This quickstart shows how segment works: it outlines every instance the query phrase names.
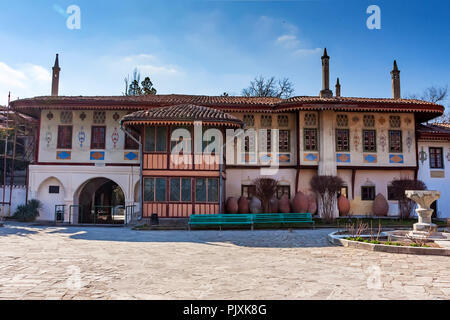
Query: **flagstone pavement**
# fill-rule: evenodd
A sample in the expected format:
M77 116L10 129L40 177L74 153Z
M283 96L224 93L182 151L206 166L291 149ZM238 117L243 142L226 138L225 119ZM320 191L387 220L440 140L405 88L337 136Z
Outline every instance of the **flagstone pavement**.
M450 257L400 255L372 252L333 246L327 242L327 234L333 231L329 229L313 230L241 231L135 231L125 228L73 227L40 227L18 224L6 224L0 231L0 299L244 299L248 300L271 299L450 299Z

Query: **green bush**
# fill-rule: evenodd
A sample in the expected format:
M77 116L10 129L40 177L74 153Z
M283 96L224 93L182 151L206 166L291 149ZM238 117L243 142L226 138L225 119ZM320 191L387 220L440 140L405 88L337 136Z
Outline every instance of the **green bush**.
M32 222L36 220L36 219L39 215L39 211L42 207L42 203L38 200L34 199L29 201L26 205L22 205L18 206L15 212L13 217L17 220L23 222Z

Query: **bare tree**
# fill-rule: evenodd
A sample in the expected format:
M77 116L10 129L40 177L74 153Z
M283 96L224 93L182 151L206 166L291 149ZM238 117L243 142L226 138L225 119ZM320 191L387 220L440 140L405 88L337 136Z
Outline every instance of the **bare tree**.
M265 78L262 76L258 76L251 82L249 87L242 90L242 95L248 97L267 97L288 98L292 96L295 90L291 81L287 78L277 80L275 77Z
M270 211L270 202L273 198L276 193L278 184L278 181L270 178L258 178L253 182L255 186L256 190L256 195L262 202L264 212L269 213Z
M434 103L445 104L448 102L449 94L448 90L448 86L436 87L438 86L432 86L426 89L425 89L423 93L419 95L417 94L410 94L405 97L411 99L417 99L426 101ZM450 114L448 110L443 116L434 120L434 122L450 122Z

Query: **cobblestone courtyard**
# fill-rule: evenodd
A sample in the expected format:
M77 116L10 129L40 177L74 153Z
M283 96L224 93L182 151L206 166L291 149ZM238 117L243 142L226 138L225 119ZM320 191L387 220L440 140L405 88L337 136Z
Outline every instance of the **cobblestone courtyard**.
M325 236L333 230L265 231L195 231L191 232L175 231L140 232L122 228L80 228L30 227L23 225L6 225L0 232L2 247L0 253L0 299L273 299L450 299L450 259L446 257L396 255L330 246Z

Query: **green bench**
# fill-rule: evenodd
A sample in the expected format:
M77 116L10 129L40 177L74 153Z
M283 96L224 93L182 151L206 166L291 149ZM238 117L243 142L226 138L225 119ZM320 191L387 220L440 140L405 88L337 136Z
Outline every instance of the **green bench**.
M192 225L202 226L200 225L219 226L221 230L223 225L253 225L253 223L251 215L241 214L221 214L217 215L191 215L189 222L189 230Z
M220 230L224 225L250 225L253 231L254 225L275 224L283 225L288 224L303 224L305 223L312 224L314 229L315 223L310 213L288 213L286 214L229 214L207 215L191 215L189 222L189 229L193 226L219 226Z

